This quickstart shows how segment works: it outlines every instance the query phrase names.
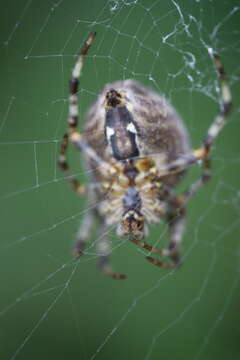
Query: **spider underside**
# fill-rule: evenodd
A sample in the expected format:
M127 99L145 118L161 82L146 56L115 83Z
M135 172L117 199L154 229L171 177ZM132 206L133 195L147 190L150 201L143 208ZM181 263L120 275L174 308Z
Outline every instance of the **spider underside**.
M231 95L222 64L218 55L209 50L213 58L216 69L219 74L222 100L222 107L214 119L200 148L192 151L189 143L188 134L179 116L165 98L134 80L125 80L106 85L87 114L84 135L77 130L78 118L78 86L84 59L96 33L91 33L84 44L74 68L70 82L69 116L68 121L68 133L64 136L59 157L59 165L68 177L71 186L78 194L88 194L88 211L82 221L74 248L74 252L76 256L82 255L86 243L89 239L96 219L99 223L99 237L97 243L99 258L98 263L103 272L117 279L124 279L127 275L115 273L110 266L109 259L110 250L107 235L109 227L117 226L118 237L124 237L153 254L161 255L169 257L170 261L166 262L160 261L151 256L146 256L147 260L159 267L174 268L180 265L180 258L179 249L185 227L186 215L185 204L210 178L211 174L210 157L210 150L213 143L222 128L231 108ZM66 157L66 153L69 139L76 148L84 153L87 165L92 174L92 184L85 186L70 172ZM168 249L158 249L150 245L145 241L148 231L147 224L158 223L162 220L166 220L169 228L170 243ZM202 161L202 175L183 194L177 195L174 188L181 179L188 168L200 160Z

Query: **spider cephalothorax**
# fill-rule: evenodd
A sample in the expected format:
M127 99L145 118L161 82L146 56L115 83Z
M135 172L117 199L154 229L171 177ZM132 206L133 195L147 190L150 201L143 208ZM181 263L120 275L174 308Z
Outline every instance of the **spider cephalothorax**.
M99 212L105 219L106 225L117 225L117 235L120 237L129 236L130 238L141 239L147 235L147 223L158 223L165 211L166 206L165 202L160 202L161 190L161 184L156 177L155 169L152 160L148 160L148 168L145 160L138 159L134 161L131 159L123 162L119 162L115 168L116 172L114 176L109 179L104 179L103 196L104 200L97 206Z
M220 78L222 101L222 107L209 128L206 137L199 149L192 151L189 144L187 131L182 121L176 112L166 99L138 82L131 80L118 81L105 87L87 114L84 136L77 130L78 114L78 83L84 58L96 34L92 32L84 44L79 57L74 68L70 82L70 100L68 126L68 133L64 136L59 158L59 165L69 178L70 183L75 192L88 194L89 209L83 221L74 250L76 255L81 255L95 219L100 223L98 244L99 264L104 272L114 278L123 279L125 275L113 272L109 263L109 249L106 229L110 226L116 226L118 236L123 237L154 254L169 256L170 262L162 262L151 256L145 258L157 266L173 268L180 264L180 258L179 249L185 226L185 204L210 178L210 149L215 139L224 125L225 117L229 114L231 107L231 95L219 56L210 49L209 52L213 59ZM70 173L65 154L67 149L69 137L74 145L85 154L88 166L92 171L93 184L85 187ZM147 224L158 223L163 219L168 223L170 238L170 244L168 249L158 249L148 244L144 239L147 234ZM182 194L178 195L175 191L175 187L188 168L199 161L204 165L201 177L197 180Z

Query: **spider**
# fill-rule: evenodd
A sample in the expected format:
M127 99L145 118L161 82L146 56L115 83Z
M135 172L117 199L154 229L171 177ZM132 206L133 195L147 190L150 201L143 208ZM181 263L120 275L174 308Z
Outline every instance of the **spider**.
M99 231L100 235L97 243L99 258L98 262L101 269L104 273L116 279L123 279L127 276L113 271L109 262L110 251L107 236L107 229L111 226L116 226L117 237L125 237L130 241L154 254L168 257L169 261L161 261L151 256L146 256L147 260L158 267L175 268L180 265L180 256L179 249L185 227L186 213L185 206L188 200L209 180L211 175L210 150L224 124L225 120L231 109L231 94L220 58L213 50L209 50L219 75L222 101L222 106L209 128L200 148L191 151L187 131L182 121L176 112L166 99L134 80L125 80L106 85L88 112L86 118L85 133L77 131L78 117L78 86L84 59L97 33L93 32L88 37L83 46L72 73L70 84L68 131L64 136L59 155L59 165L67 176L74 191L80 194L87 194L89 209L83 219L74 248L74 253L77 257L83 254L84 247L88 239L95 220L99 221ZM78 149L84 153L88 167L91 171L93 183L85 186L70 172L66 156L69 140ZM169 227L170 243L169 248L163 249L158 249L148 244L144 239L148 233L148 224L158 224L163 218ZM183 194L176 194L175 187L182 178L188 168L200 161L202 165L202 174Z

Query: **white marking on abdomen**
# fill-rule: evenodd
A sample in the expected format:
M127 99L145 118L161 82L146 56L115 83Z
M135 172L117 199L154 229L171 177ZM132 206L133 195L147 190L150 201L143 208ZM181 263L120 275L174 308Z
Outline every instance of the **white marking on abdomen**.
M115 133L114 129L107 126L106 129L107 140L110 141L111 135L112 137Z

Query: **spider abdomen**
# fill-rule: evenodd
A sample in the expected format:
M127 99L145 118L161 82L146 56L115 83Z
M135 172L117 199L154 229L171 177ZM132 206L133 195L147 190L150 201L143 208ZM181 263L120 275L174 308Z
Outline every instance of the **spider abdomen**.
M190 151L190 148L187 131L181 119L173 108L164 97L134 80L124 80L106 85L87 114L86 121L85 130L87 142L104 160L109 162L113 158L120 160L131 157L150 157L154 160L156 167L160 167L177 159ZM108 137L112 140L114 136L124 136L123 129L109 127L108 111L114 111L125 115L126 125L126 132L132 129L132 138L130 156L124 158L124 150L126 153L127 141L126 136L113 144L107 139L106 128L109 133ZM121 97L121 101L117 102L110 106L107 96L113 89ZM171 186L176 185L182 173L175 175L169 175L163 181ZM123 153L122 158L117 158L115 145L122 143L120 157ZM123 120L122 125L124 122L124 115L122 115ZM110 136L111 132L112 128L112 137Z

